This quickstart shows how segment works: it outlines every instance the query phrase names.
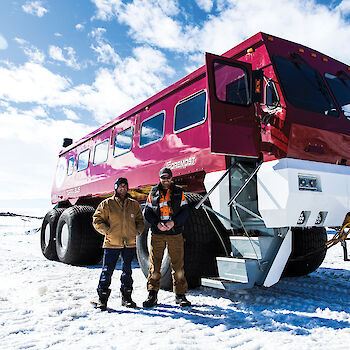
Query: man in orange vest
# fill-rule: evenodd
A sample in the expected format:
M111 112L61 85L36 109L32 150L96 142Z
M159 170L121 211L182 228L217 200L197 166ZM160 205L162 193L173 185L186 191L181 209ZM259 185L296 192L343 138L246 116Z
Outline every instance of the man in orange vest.
M175 302L181 306L189 306L192 304L184 297L187 290L187 283L184 272L184 245L183 234L184 225L189 213L187 200L181 187L177 186L172 183L172 171L168 168L162 168L159 173L160 183L152 188L147 200L144 214L146 219L151 225L152 234L151 236L150 259L150 266L147 284L147 288L149 292L148 298L143 303L143 307L154 307L157 303L157 295L160 285L161 274L160 269L165 248L167 245L172 269L173 289L176 294Z

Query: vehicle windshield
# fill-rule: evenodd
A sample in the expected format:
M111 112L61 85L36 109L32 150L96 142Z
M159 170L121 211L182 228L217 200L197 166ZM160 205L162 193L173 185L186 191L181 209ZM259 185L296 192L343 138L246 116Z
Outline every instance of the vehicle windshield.
M279 56L275 56L274 61L288 100L296 107L302 109L334 117L338 117L339 113L327 87L320 73L310 66L299 61L289 59Z
M350 118L350 80L346 75L340 77L332 75L328 73L325 73L325 77L336 99L339 104L345 115L349 120Z

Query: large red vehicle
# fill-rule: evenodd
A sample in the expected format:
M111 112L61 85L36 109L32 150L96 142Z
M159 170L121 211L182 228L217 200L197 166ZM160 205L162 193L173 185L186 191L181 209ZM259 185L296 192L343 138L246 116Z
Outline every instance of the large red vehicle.
M42 228L41 241L43 254L50 259L57 259L70 264L95 264L101 259L101 238L91 227L91 215L98 204L105 198L112 195L114 182L119 176L128 178L132 196L144 203L152 185L157 184L159 169L165 166L172 169L175 183L184 188L190 205L190 215L185 228L185 273L191 286L201 285L225 289L243 289L257 285L270 286L276 283L282 275L302 275L314 271L325 258L326 226L342 226L350 207L350 67L330 57L304 46L263 33L258 33L222 55L205 54L207 64L73 144L68 139L59 155L57 170L52 190L52 203L56 205L45 217ZM148 245L149 227L137 240L138 259L144 274L148 272ZM170 270L168 258L164 257L162 271L162 287L170 287Z

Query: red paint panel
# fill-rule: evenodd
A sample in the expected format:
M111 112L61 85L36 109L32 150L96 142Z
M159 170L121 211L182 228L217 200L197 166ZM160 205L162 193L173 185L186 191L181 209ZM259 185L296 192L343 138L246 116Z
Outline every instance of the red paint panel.
M350 165L350 136L342 134L310 127L297 124L292 124L290 134L287 157L307 160Z

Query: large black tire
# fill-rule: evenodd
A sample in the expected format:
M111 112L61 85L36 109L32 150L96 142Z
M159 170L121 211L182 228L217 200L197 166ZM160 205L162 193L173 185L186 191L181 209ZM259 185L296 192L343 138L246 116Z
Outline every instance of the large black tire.
M92 225L92 216L95 209L89 206L74 206L65 210L58 221L56 233L56 249L59 260L65 263L73 265L93 265L99 262L102 256L102 248L103 236L96 232Z
M217 276L217 267L215 257L224 255L224 250L206 214L203 209L195 209L195 205L203 198L201 195L192 193L185 193L189 206L189 217L185 223L184 236L185 243L184 264L185 273L189 288L195 288L199 286L201 277ZM149 261L148 238L150 234L150 226L146 223L145 229L142 235L137 238L137 255L140 266L145 276L147 277L150 264ZM167 290L172 290L172 282L170 260L167 254L163 259L161 270L162 277L161 282L161 288ZM228 247L229 244L228 235L221 230L224 235L225 242ZM215 218L211 218L215 221L216 226L220 227Z
M40 239L41 243L41 249L43 254L47 259L57 261L58 259L56 249L56 230L58 221L60 216L66 208L55 208L46 213L42 223Z
M316 270L322 263L326 255L325 244L327 240L326 228L320 228L314 227L312 228L292 228L292 252L282 275L287 277L306 275Z

